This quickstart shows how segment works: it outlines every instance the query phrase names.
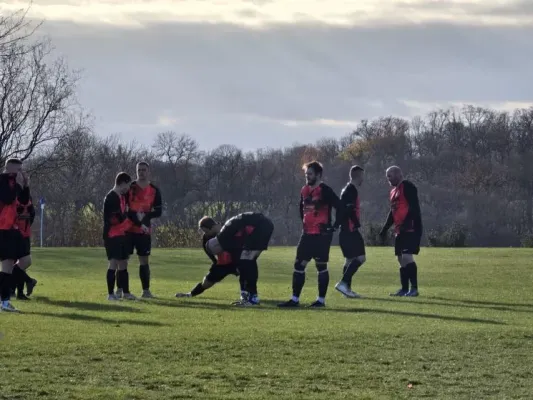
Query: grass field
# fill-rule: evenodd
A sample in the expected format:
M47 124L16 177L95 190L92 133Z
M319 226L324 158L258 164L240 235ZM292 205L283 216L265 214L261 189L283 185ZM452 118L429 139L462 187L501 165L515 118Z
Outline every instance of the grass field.
M533 251L520 249L424 250L418 260L421 297L400 299L390 298L388 293L398 288L398 275L391 249L368 249L368 262L356 275L353 288L368 298L357 300L344 299L332 288L342 269L339 249L332 250L332 279L325 309L278 310L275 303L289 298L294 249L278 248L265 252L260 261L260 293L263 305L253 309L235 309L228 304L238 297L238 283L234 276L195 299L174 299L175 291L188 291L203 275L210 265L201 250L154 250L152 266L153 290L159 300L112 303L106 301L105 264L103 249L35 249L31 275L40 280L31 302L15 302L22 314L0 313L0 399L279 399L533 399ZM310 267L302 301L311 302L316 296L316 273ZM136 261L130 268L131 287L139 294L138 267Z

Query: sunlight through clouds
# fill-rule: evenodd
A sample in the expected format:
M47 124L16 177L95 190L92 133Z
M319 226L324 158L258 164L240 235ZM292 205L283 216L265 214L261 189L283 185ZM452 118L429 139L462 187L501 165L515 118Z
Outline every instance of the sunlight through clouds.
M457 1L453 0L403 0L255 0L183 0L179 1L159 0L134 1L107 0L34 0L30 12L31 17L60 21L71 21L79 23L106 24L134 27L141 27L150 22L186 22L227 23L253 27L263 27L275 24L291 24L317 22L325 24L346 26L374 24L378 23L387 24L437 22L446 22L462 24L511 25L526 25L533 24L533 9L528 1L510 1L504 2L492 0ZM0 10L15 10L27 7L28 1L0 0Z

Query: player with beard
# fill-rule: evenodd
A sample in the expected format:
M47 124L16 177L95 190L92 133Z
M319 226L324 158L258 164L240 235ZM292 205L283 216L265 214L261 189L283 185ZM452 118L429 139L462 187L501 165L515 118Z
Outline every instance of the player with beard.
M341 202L344 207L343 219L340 227L339 242L345 261L342 278L334 288L349 298L359 298L361 296L352 290L352 280L354 275L366 260L365 244L362 236L359 230L360 226L360 202L358 188L362 185L364 178L364 169L357 165L351 167L349 174L350 180L341 193Z
M150 168L147 162L138 162L136 167L137 177L136 181L132 182L127 198L129 210L128 215L133 224L127 234L131 256L136 251L139 261L139 275L142 287L142 298L153 298L150 288L150 268L149 259L151 252L151 219L158 218L162 215L162 199L160 190L150 181ZM119 285L118 296L121 294Z
M391 166L386 171L386 175L390 185L392 188L389 196L391 208L387 220L379 234L384 242L388 229L394 225L395 231L395 252L400 266L400 270L401 289L394 293L390 296L402 296L415 297L419 295L418 289L417 270L417 265L414 259L414 255L419 255L422 232L422 221L417 189L415 185L409 181L404 179L403 174L400 168L396 166ZM412 285L409 291L409 283Z
M257 261L262 252L267 250L274 228L273 222L261 213L251 212L245 212L230 219L222 226L216 236L208 240L206 244L207 251L214 255L218 255L224 252L229 252L230 254L241 253L237 261L237 267L241 275L241 279L245 282L247 295L240 301L233 304L243 306L251 306L259 304L257 285L258 279L258 266Z
M222 225L218 223L211 217L203 217L199 222L199 229L203 232L202 243L203 248L206 254L212 262L211 268L206 276L188 293L177 293L175 297L194 297L201 294L230 275L239 276L241 292L241 301L245 301L248 296L245 283L238 269L236 261L240 256L240 250L232 254L226 251L219 254L216 257L208 251L207 246L208 240L214 237L220 232Z
M302 235L298 244L292 283L293 294L291 299L286 302L279 304L279 307L298 307L300 303L300 297L305 281L305 272L307 264L314 258L318 274L318 298L309 307L318 308L324 307L329 281L328 262L333 233L339 222L342 215L342 207L340 200L331 187L322 182L323 168L319 162L314 161L304 165L306 184L301 190L300 209L300 215L303 225ZM332 208L336 209L336 222L332 224Z

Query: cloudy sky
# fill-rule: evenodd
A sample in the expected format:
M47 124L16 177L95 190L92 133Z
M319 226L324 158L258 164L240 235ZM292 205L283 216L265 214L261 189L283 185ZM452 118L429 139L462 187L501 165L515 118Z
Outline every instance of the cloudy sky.
M66 57L73 68L84 68L79 90L79 100L95 116L95 129L99 135L119 134L149 145L157 133L170 130L194 136L206 150L227 143L250 149L312 142L321 137L339 137L350 131L361 119L386 115L411 116L425 113L434 108L466 103L508 109L533 105L533 1L368 0L34 0L30 16L47 20L41 31L53 39L58 54ZM27 1L0 0L0 8L3 12L24 7Z

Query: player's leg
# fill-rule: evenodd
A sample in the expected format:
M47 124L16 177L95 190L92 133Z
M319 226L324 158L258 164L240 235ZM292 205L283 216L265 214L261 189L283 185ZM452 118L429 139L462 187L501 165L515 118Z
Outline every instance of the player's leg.
M130 250L129 244L125 235L121 237L117 238L117 271L118 279L121 283L121 286L123 290L123 298L127 300L136 300L136 298L130 291L129 281L128 262Z
M403 258L403 254L405 247L404 233L397 235L395 239L395 254L397 258L399 266L399 270L401 286L401 289L389 295L394 296L404 296L408 293L409 289L409 280L408 271L406 268L406 259Z
M419 295L418 288L417 269L417 265L413 255L418 255L420 250L420 236L414 233L406 233L406 239L405 248L402 257L402 263L406 271L407 277L411 285L410 289L405 295L409 297L416 297Z
M335 288L349 298L358 298L361 296L352 290L352 283L353 277L366 260L364 241L359 231L351 233L341 232L339 237L341 249L345 260L342 279L336 284Z
M26 271L31 265L32 261L31 255L26 252L23 253L26 255L22 255L18 260L14 267L13 272L13 276L16 281L17 293L17 300L30 300L24 293L24 287L26 283L30 295L33 290L33 280L28 275Z
M258 266L257 261L262 251L260 250L243 250L240 257L239 264L239 271L243 281L245 282L245 289L247 293L247 297L238 302L232 303L235 305L247 306L252 305L258 305L260 301L259 301L257 285L259 275L258 272Z
M136 241L135 246L137 254L139 261L139 277L141 282L142 288L142 298L154 298L150 290L150 270L149 257L151 253L151 235L147 234L136 234Z
M112 301L121 299L114 293L117 271L118 267L117 260L110 258L113 255L108 255L108 267L107 271L106 278L108 293L108 300Z
M5 231L1 231L0 238L0 258L1 262L0 279L0 308L2 311L13 312L19 311L10 303L12 290L13 274L14 265L17 258L20 247L20 241L22 238L17 236L19 232Z
M312 236L303 234L301 237L297 247L297 252L294 266L292 284L292 289L293 293L291 299L278 305L278 307L295 307L299 306L300 297L305 281L306 276L305 275L306 268L313 256L313 247L314 245Z
M127 232L125 238L125 243L128 255L128 257L134 254L135 248L135 233ZM118 274L117 272L117 276L116 287L117 285L116 295L118 298L122 298L124 293L123 289L121 285L122 283L118 278Z
M176 293L176 297L180 298L185 297L195 297L201 294L212 287L217 283L221 281L227 276L236 272L236 268L228 266L228 267L216 265L213 265L202 281L197 284L190 292L186 293Z
M320 308L325 306L325 299L326 297L330 279L328 267L330 249L332 240L332 234L326 235L318 235L316 240L314 256L318 277L318 295L316 301L309 306L315 308Z
M108 291L108 300L113 301L121 299L114 292L115 287L115 283L119 285L117 274L118 265L117 260L118 256L116 246L116 238L106 238L104 241L104 245L108 262L108 268L106 274L106 280Z

